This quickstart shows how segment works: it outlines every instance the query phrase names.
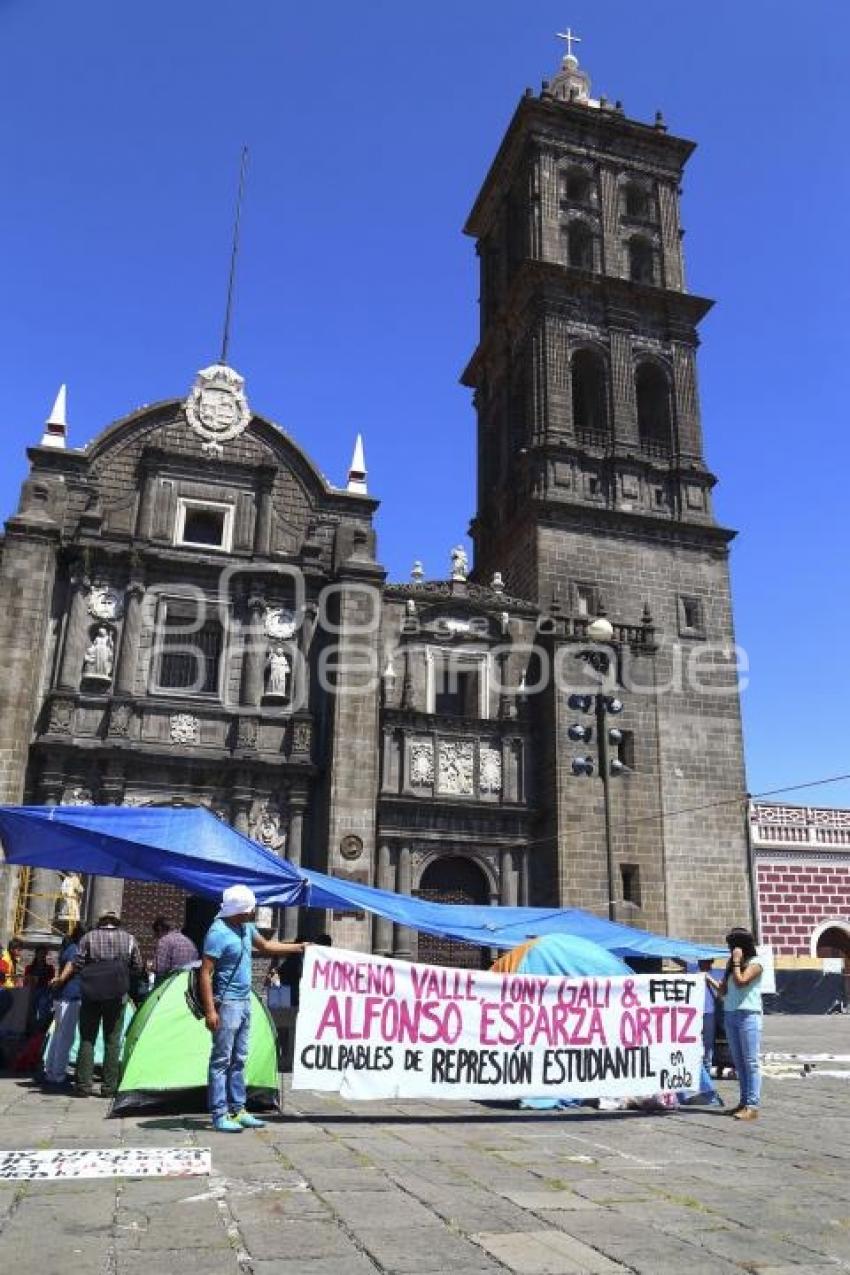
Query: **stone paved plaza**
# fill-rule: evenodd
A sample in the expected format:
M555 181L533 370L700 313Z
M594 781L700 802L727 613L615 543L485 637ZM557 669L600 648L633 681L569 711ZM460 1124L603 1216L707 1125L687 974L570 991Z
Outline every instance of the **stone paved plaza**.
M349 1104L310 1093L287 1094L285 1114L262 1132L213 1136L202 1118L152 1116L105 1120L105 1101L46 1096L15 1079L0 1080L0 1148L211 1146L213 1173L209 1178L0 1183L0 1268L16 1275L175 1275L366 1275L378 1271L402 1275L634 1271L657 1275L850 1271L850 1210L848 1204L850 1089L846 1079L768 1078L762 1117L757 1124L737 1124L718 1111L702 1109L667 1115L520 1112L464 1103ZM768 1051L850 1053L850 1019L768 1018ZM727 1080L720 1089L734 1101L735 1087Z

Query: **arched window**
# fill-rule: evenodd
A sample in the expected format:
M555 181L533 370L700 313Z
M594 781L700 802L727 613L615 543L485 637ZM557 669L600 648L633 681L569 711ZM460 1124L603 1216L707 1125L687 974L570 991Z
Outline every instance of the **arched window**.
M672 445L672 430L669 382L664 372L655 362L644 362L637 368L635 380L639 434L641 442L668 452Z
M593 234L590 228L583 220L573 220L570 224L567 231L567 258L569 266L592 271L594 267L594 255Z
M565 176L563 188L565 198L569 201L586 205L590 203L591 191L591 179L583 169L573 168L568 170Z
M642 236L633 236L628 242L628 255L629 277L632 281L643 284L651 284L655 283L654 252L651 242Z
M609 429L607 403L607 375L605 361L599 353L586 348L575 351L571 363L571 386L574 430L579 433L607 434Z
M645 187L635 183L628 183L624 189L624 211L626 216L646 220L652 219L652 203L650 191Z

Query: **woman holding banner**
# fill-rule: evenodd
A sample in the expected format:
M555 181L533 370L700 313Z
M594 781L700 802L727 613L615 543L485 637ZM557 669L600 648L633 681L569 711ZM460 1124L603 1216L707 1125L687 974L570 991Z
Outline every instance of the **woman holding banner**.
M730 1113L735 1119L748 1121L757 1119L760 1103L761 1076L759 1059L763 1016L761 990L763 968L757 957L755 939L749 931L735 927L725 938L731 954L718 993L724 999L724 1019L726 1035L740 1087L740 1102Z

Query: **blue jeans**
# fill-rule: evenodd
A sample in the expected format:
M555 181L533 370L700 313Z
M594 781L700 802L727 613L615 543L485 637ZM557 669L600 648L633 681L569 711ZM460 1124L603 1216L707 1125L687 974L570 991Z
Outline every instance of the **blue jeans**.
M760 1104L761 1081L759 1055L762 1027L762 1014L751 1010L738 1010L726 1013L725 1018L726 1035L740 1087L740 1102L748 1108L758 1108Z
M213 1034L208 1076L208 1103L211 1116L215 1120L244 1109L246 1100L245 1067L249 1046L251 1003L249 998L237 1000L225 1000L218 1005L219 1026Z

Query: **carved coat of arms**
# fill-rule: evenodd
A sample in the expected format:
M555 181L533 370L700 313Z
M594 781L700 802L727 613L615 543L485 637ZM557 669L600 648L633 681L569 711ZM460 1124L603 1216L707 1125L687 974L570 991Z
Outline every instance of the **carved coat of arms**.
M123 599L119 591L104 583L98 582L91 587L88 603L89 614L95 619L105 621L119 621L123 613Z
M266 609L264 624L266 634L271 638L284 640L292 638L298 627L296 618L292 611L284 607L276 607Z
M244 430L252 418L244 391L244 378L222 363L200 370L185 405L185 413L190 426L203 439L203 449L212 454L222 454L222 443L238 437Z

